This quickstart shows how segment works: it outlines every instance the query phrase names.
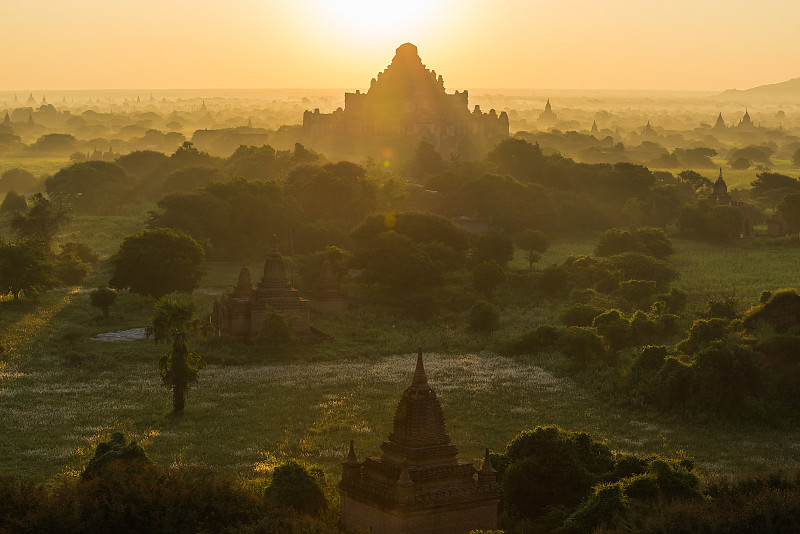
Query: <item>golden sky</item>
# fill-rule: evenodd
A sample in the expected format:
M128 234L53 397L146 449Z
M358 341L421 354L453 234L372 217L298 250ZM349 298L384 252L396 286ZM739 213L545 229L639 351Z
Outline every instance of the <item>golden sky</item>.
M443 75L448 91L467 88L518 88L692 90L744 89L800 76L800 39L796 23L800 18L800 0L773 0L341 0L4 0L0 6L0 90L207 88L367 88L371 79L390 62L396 47L407 41L417 45L424 64Z

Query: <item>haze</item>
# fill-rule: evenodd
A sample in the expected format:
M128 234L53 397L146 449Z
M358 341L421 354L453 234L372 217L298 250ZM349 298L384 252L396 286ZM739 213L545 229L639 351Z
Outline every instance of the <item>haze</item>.
M743 89L798 77L796 56L800 51L794 22L800 19L800 4L791 0L716 0L706 1L570 0L561 2L456 0L386 2L302 0L291 2L239 0L223 3L204 0L117 2L43 0L7 3L0 9L4 57L0 91L64 89L363 87L402 41L418 45L428 65L446 67L449 88L547 88L718 91L731 88Z

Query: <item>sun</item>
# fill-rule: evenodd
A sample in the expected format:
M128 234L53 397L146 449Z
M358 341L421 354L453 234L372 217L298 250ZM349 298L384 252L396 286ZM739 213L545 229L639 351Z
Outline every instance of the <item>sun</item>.
M309 12L321 17L326 28L341 37L358 39L379 37L405 40L404 36L417 34L429 28L437 20L441 10L441 3L422 0L385 1L379 0L306 0Z

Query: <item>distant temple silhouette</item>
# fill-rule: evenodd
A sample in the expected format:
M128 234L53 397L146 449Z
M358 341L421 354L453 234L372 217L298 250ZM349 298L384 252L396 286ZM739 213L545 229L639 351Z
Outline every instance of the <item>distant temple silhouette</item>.
M304 145L336 155L351 155L378 154L389 159L397 150L409 153L423 140L431 143L443 157L455 153L469 159L481 157L482 149L495 143L500 136L508 136L509 122L506 112L497 113L494 109L484 114L477 105L471 113L468 107L468 91L446 93L442 76L426 68L419 56L415 45L407 43L397 48L391 64L371 81L368 92L345 93L345 107L328 114L319 113L319 109L305 112L303 118Z
M470 462L457 458L458 450L446 433L443 411L435 392L428 383L420 348L411 383L404 392L396 408L392 431L381 446L382 455L368 457L362 462L358 461L352 442L347 456L342 465L342 479L339 486L341 501L341 528L346 529L360 529L373 534L466 534L474 529L496 530L499 498L496 476L487 449L481 469L477 471Z

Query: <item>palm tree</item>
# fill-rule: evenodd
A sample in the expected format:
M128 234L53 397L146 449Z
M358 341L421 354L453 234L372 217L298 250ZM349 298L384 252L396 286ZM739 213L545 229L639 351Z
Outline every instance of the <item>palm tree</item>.
M182 416L185 406L185 395L190 385L196 382L198 372L205 367L205 363L199 355L189 350L188 345L188 337L191 331L201 330L199 321L192 319L194 304L191 300L183 299L172 296L164 296L156 302L151 326L147 330L148 337L152 336L156 343L172 343L172 350L164 354L160 360L159 365L163 386L173 391L173 414Z

